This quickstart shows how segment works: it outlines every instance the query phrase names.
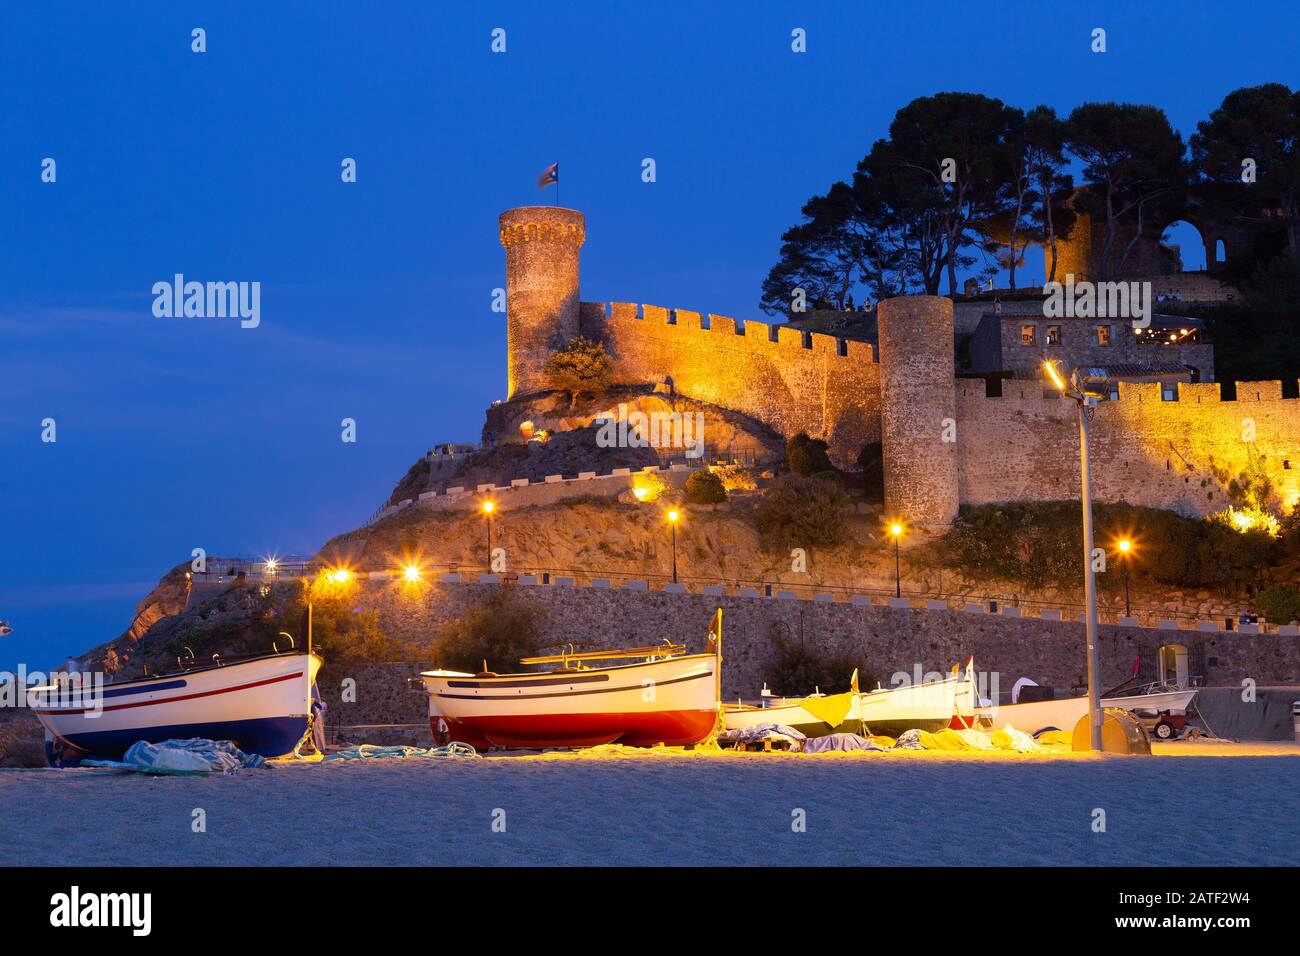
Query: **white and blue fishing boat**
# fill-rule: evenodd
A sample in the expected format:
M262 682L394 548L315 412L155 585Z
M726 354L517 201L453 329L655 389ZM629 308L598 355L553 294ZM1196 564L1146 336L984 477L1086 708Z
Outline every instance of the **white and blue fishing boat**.
M231 741L243 752L271 757L292 753L310 729L313 685L323 660L310 650L291 650L227 659L215 655L211 662L179 657L176 673L99 684L58 682L27 690L30 704L46 731L46 757L53 766L70 766L87 757L118 760L132 744L142 740L154 743L173 738L205 738Z

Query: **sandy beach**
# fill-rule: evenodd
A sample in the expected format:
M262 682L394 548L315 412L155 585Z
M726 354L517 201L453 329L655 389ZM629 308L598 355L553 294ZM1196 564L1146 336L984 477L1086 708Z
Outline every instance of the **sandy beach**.
M796 755L664 752L489 757L477 760L382 760L295 764L223 777L154 777L81 771L0 771L0 842L13 865L730 865L923 864L956 865L1300 865L1294 822L1300 817L1300 747L1287 744L1172 744L1153 757L907 753L800 756ZM1106 811L1106 833L1092 832L1094 807ZM196 808L206 815L206 833L190 829ZM806 833L791 828L799 809L805 812Z

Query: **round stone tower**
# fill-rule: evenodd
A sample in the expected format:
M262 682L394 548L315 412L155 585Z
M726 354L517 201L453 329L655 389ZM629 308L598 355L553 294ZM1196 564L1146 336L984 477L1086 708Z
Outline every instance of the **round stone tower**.
M914 525L943 525L956 516L958 507L953 306L951 299L935 296L905 296L882 301L878 308L878 324L882 402L882 446L886 518Z
M545 389L544 366L548 355L579 334L579 251L585 239L585 219L580 211L552 206L528 206L508 210L500 215L500 240L507 253L507 304L508 398Z

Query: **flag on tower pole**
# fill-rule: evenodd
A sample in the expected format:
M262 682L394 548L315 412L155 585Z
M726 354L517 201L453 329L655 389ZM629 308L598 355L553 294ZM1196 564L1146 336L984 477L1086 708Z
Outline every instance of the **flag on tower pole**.
M547 167L538 178L537 183L539 189L543 189L550 184L555 184L557 188L556 199L556 203L558 206L559 198L559 185L558 162L556 162Z

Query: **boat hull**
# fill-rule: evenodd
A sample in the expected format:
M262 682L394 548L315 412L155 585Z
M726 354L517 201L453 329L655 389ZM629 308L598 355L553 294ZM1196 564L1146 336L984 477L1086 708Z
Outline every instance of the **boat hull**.
M1030 733L1049 728L1072 732L1077 723L1088 713L1088 700L1086 696L1054 700L1039 701L980 708L977 715L980 725L998 729L1008 726ZM1153 694L1105 698L1101 702L1102 708L1120 708L1131 711L1140 716L1161 714L1184 715L1196 695L1195 689Z
M441 745L454 740L474 745L518 748L581 747L618 743L633 746L686 746L707 739L717 721L715 655L693 655L625 666L564 673L520 674L482 677L446 671L425 672L421 676L429 696L431 731Z
M33 711L46 730L51 758L64 766L86 757L119 760L131 745L142 740L154 743L167 739L202 738L229 740L246 753L272 757L290 754L308 730L311 688L322 660L313 654L274 655L150 679L103 685L98 694L62 695L51 688L32 689Z
M974 686L967 677L950 677L938 681L871 692L857 696L855 712L871 734L882 734L895 737L909 730L933 732L945 729L962 729L973 725L975 705Z

